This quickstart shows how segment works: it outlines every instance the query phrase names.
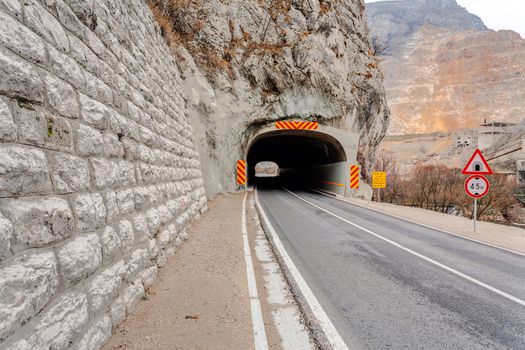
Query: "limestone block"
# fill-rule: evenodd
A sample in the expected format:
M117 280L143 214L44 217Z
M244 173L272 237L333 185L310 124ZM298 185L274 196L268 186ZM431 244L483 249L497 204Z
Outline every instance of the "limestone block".
M136 187L135 189L134 187L135 203L135 208L136 210L140 210L146 208L149 204L149 194L147 188L143 187Z
M151 236L155 235L160 228L161 226L161 221L159 213L157 209L156 208L152 208L146 212L146 217L148 224L148 229L150 233Z
M4 4L3 5L7 11L9 13L18 19L22 19L22 9L19 1L17 0L0 0L0 4Z
M41 38L19 22L7 14L0 12L0 44L8 48L26 58L36 63L42 63L46 61L45 43Z
M83 23L90 28L93 28L97 21L97 17L94 12L93 7L94 0L65 0L66 4L69 6L79 19Z
M136 185L135 172L135 168L133 163L123 160L122 160L118 162L118 172L119 170L118 181L120 185L121 186L129 186Z
M118 225L119 236L123 246L129 249L129 248L133 246L134 242L134 232L132 224L127 220L121 220Z
M69 6L65 4L62 0L53 0L58 14L58 18L61 24L67 29L74 33L78 36L82 37L84 30L84 25L83 24ZM70 40L70 51L72 45Z
M33 334L29 339L29 343L35 348L54 349L65 349L77 338L83 327L89 322L88 305L86 295L72 291L57 298L50 307L45 310L42 316L34 327Z
M48 46L50 64L53 71L56 75L72 85L78 89L85 89L86 81L84 73L80 66L76 62L76 61L65 54L53 48Z
M102 81L93 75L87 72L85 73L86 81L86 87L85 92L90 96L105 104L110 104L113 100L112 92L110 87Z
M35 109L30 103L19 103L14 109L14 118L17 125L18 137L20 143L21 143L39 146L44 146L44 140L46 124L45 118L40 109Z
M129 213L131 213L134 209L135 205L134 200L134 194L132 189L127 189L125 190L121 190L116 192L117 196L117 201L119 212L122 215Z
M13 227L12 223L0 214L0 262L6 259L12 255L11 248L10 240L13 234Z
M131 139L127 137L123 137L122 140L122 145L124 153L124 159L131 161L138 159L138 146L136 142Z
M77 146L78 154L85 156L101 156L106 154L105 147L105 142L102 133L95 129L83 124L80 124L77 130Z
M156 279L157 278L158 268L157 266L151 266L142 272L140 275L143 285L146 290L152 286Z
M156 145L156 139L157 135L156 135L149 129L145 127L141 126L139 127L141 136L144 143L146 145L151 147Z
M154 259L159 254L159 250L157 244L157 242L155 238L151 239L150 238L148 245L148 249L150 257L150 259Z
M77 230L82 231L93 231L103 226L106 218L106 210L103 201L102 195L95 193L88 193L75 196L72 204L75 213Z
M80 114L76 93L72 86L57 78L50 74L46 74L44 77L44 81L46 86L46 95L50 106L63 116L74 119L79 118Z
M156 237L157 239L157 244L159 248L166 248L171 241L176 237L177 233L177 229L175 225L173 224L167 226L160 230Z
M161 268L165 266L167 262L167 258L164 251L159 251L156 262L158 267Z
M80 94L80 99L82 118L86 123L99 129L102 130L106 129L108 125L108 120L112 112L103 104L95 100L94 100L83 94Z
M128 109L130 118L138 122L141 122L144 118L144 112L138 107L131 102L128 102Z
M118 166L115 162L105 158L93 158L91 161L93 168L94 179L94 183L96 187L101 189L106 188L118 187L118 180L119 176L118 172L119 172Z
M106 149L107 155L110 156L121 158L124 156L124 150L122 145L118 138L116 134L110 133L105 133L103 136Z
M140 279L137 279L127 287L126 287L122 293L123 300L126 307L127 313L133 313L139 300L145 293L143 285Z
M8 142L17 140L17 131L12 114L9 109L8 105L0 98L0 141Z
M50 301L53 295L57 292L59 283L55 255L51 252L39 252L37 253L26 254L12 260L7 264L0 268L0 343L13 333L14 331L33 317Z
M104 197L107 211L107 218L108 222L111 222L115 220L119 214L118 209L116 193L113 191L108 191L104 193Z
M135 230L135 240L138 242L142 242L146 240L149 236L148 226L146 218L143 214L138 214L133 217L133 223Z
M110 311L110 315L113 326L115 326L123 322L126 316L126 307L122 296L118 296L115 300L111 306Z
M69 55L73 58L82 66L86 68L89 72L96 73L99 69L99 65L100 59L79 39L75 36L71 35L69 38L70 44L70 51Z
M136 250L132 252L129 258L127 266L128 267L127 274L128 278L135 276L135 274L144 269L146 265L150 262L148 249L142 248Z
M80 350L90 350L97 349L101 348L104 343L110 338L112 328L111 319L107 316L102 317L102 318L95 320L91 326L82 338L75 347L75 349Z
M164 205L162 205L158 207L158 212L160 217L161 223L165 225L171 221L172 221L172 217L170 212L166 206Z
M122 279L126 271L125 262L121 260L110 267L100 272L92 279L87 288L90 298L90 308L93 313L103 310L108 310L111 300L116 297L122 285Z
M50 152L48 154L49 166L51 173L52 182L56 192L62 194L86 191L90 185L90 180L89 165L88 161L83 158L66 153Z
M44 7L34 0L28 0L24 2L25 20L32 29L48 41L54 47L65 52L69 51L69 42L65 31L62 26Z
M100 240L101 242L104 261L111 261L117 257L119 253L122 244L119 236L113 227L107 226L100 234Z
M35 248L44 246L64 239L68 237L73 233L74 225L73 215L69 206L68 201L60 197L39 197L33 198L7 199L0 201L0 208L7 219L11 221L14 227L11 248L13 252L17 252L27 248Z
M86 44L90 47L93 52L99 56L103 55L106 49L103 43L93 32L89 31L85 31L85 35L84 40Z
M44 154L41 150L20 147L15 146L0 147L0 197L27 195L30 194L45 194L51 192L51 184Z
M86 278L97 270L101 264L102 260L101 244L97 235L95 234L91 234L86 236L78 236L71 239L57 249L57 253L60 269L62 279L67 287L71 286Z
M73 139L71 126L67 119L49 114L45 114L46 132L44 136L45 147L49 149L68 151L73 151Z

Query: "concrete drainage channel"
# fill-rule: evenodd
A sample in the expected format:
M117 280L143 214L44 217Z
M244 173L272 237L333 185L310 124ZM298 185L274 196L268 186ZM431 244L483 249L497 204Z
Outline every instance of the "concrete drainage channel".
M297 350L317 348L309 335L307 324L285 277L282 272L280 263L263 229L255 203L253 192L246 192L246 204L244 208L246 216L246 230L249 242L249 250L251 254L245 252L245 256L253 262L247 261L248 280L253 272L257 287L257 292L250 291L252 319L254 325L253 330L256 350L273 349ZM261 309L264 325L259 321ZM262 333L266 339L261 339Z
M278 289L286 291L293 300L292 304L300 314L300 319L277 312L274 313L274 324L283 325L279 332L283 340L282 349L323 349L349 350L329 319L284 249L263 208L258 199L256 189L251 197L250 206L255 207L257 211L255 218L260 231L257 236L255 249L258 260L267 264L267 273L268 279L265 287L270 290L269 295L272 295L271 291L276 290L280 283L287 283ZM300 323L308 330L310 339L309 344L287 343L287 339L296 337L287 326L287 322L292 325ZM274 276L282 277L281 281L272 280ZM270 296L267 302L272 303ZM283 332L289 332L283 336Z

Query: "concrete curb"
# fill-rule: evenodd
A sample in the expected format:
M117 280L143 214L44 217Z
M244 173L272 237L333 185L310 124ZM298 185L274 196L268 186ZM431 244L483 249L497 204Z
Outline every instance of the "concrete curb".
M258 194L256 189L255 189L253 198L260 222L266 237L270 244L271 249L283 273L284 278L301 313L305 325L309 332L315 347L320 350L331 350L332 348L329 341L317 320L295 280L292 275L288 267L285 263L283 258L276 247L272 236L268 228L268 224L261 213L262 208L259 207L259 203L256 199Z

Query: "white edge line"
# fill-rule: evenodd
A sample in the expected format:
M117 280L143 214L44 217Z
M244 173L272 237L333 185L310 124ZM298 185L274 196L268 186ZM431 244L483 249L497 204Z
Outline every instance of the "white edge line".
M255 349L258 350L268 350L269 348L267 340L261 308L257 290L255 275L249 243L246 221L246 203L248 192L246 192L242 204L242 228L244 253L247 275L247 281L250 300L250 307L253 330Z
M333 216L361 230L387 242L403 250L428 262L452 273L469 281L495 293L525 307L525 301L511 295L487 284L456 270L425 256L389 239L371 231L348 220L340 216L314 204L290 191L284 187L284 189L289 193L308 204Z
M275 245L279 252L283 260L304 297L311 310L318 322L326 337L334 350L348 350L347 346L313 293L302 276L283 246L282 243L270 222L262 206L259 201L257 192L255 192L255 200L261 214L262 218L265 222L266 226L270 232Z
M427 228L431 229L454 236L488 246L506 251L521 256L525 256L525 254L511 249L506 248L486 242L475 239L432 226L428 225L415 221L386 212L375 208L371 208L364 205L348 201L344 199L326 194L321 191L314 189L311 190L329 198L332 198L347 204L354 205L359 207L377 212L388 216L408 222Z

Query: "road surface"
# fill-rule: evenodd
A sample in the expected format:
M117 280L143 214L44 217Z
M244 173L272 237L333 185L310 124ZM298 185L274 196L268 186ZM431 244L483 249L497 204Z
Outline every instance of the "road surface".
M525 349L525 257L401 220L332 198L311 192L266 188L258 191L260 201L287 252L344 341L350 349Z

